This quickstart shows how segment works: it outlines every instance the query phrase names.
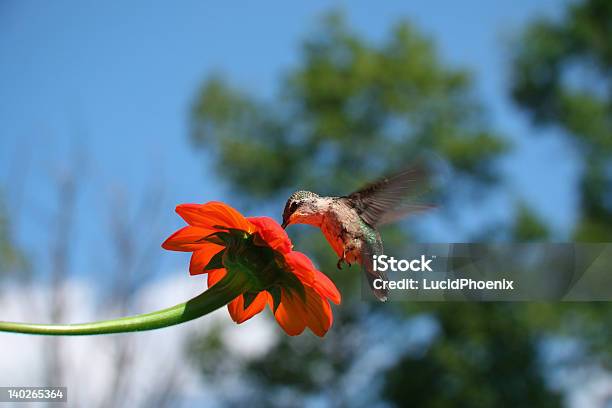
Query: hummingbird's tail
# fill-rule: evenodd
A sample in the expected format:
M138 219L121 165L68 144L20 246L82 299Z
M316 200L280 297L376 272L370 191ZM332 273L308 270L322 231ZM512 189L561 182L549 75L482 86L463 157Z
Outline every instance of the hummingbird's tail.
M373 255L382 255L383 251L382 242L379 235L374 244L367 243L363 246L361 263L364 274L372 291L376 298L382 302L386 301L388 297L388 289L382 283L386 283L388 279L387 275L381 271L375 270L373 260ZM382 289L377 289L377 287L382 287Z

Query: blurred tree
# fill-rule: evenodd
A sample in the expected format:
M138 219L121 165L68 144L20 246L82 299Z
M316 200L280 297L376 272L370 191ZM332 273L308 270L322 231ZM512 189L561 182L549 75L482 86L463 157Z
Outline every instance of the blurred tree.
M558 397L547 390L539 367L534 362L533 335L514 305L508 304L483 305L479 304L464 304L457 310L453 307L441 307L437 314L443 325L445 339L436 340L425 353L418 355L406 354L389 373L384 393L399 406L432 407L520 407L524 406L557 407L561 404Z
M596 242L610 242L612 238L612 2L605 0L589 0L570 4L561 18L553 20L541 19L529 25L517 42L512 64L512 95L517 104L529 114L535 125L560 128L567 139L574 146L583 168L577 188L580 201L578 220L574 228L574 237L577 241ZM564 324L573 334L580 333L583 341L595 352L603 351L604 364L610 365L612 353L612 331L603 322L612 319L612 309L606 304L583 304L572 308L570 315L574 317Z
M11 234L11 229L10 220L7 215L6 206L5 208L3 198L0 194L0 278L5 278L10 277L14 278L17 276L22 277L26 275L22 273L15 274L18 272L23 272L27 271L26 260L13 241Z
M512 230L511 235L515 240L523 242L528 241L545 241L549 237L549 233L548 229L530 209L524 204L522 203L518 205L517 212Z
M535 124L560 127L575 146L583 161L584 168L580 184L580 218L575 229L575 239L582 241L611 241L612 235L612 3L607 0L590 0L570 5L563 18L557 21L539 20L530 25L519 40L513 61L513 72L512 93L515 101L528 112Z
M447 69L436 55L430 41L416 32L409 23L396 26L388 42L380 47L372 46L348 30L337 13L327 16L325 28L304 43L302 65L291 72L282 86L283 92L279 102L266 104L230 87L220 78L213 78L204 84L193 109L192 140L200 147L214 150L215 163L220 173L252 199L282 195L298 186L326 193L344 192L383 172L404 166L423 150L436 152L450 162L456 172L453 176L458 185L492 179L491 160L504 150L507 144L485 126L481 110L471 94L470 76L466 71Z
M447 67L436 54L432 42L407 23L397 24L384 44L372 45L348 29L340 15L328 15L321 29L304 42L302 60L281 84L282 94L277 101L264 103L229 85L219 76L206 80L193 107L191 137L195 145L210 154L219 173L238 192L246 206L276 201L280 212L282 201L294 188L309 189L325 194L344 194L382 173L402 167L423 152L435 155L447 170L447 180L452 180L438 196L442 215L483 201L496 185L495 160L508 149L506 141L488 127L481 107L474 97L469 72ZM335 310L336 323L323 342L307 334L294 339L282 335L274 349L248 363L247 381L254 386L248 397L264 406L303 406L306 396L333 406L368 406L386 400L399 406L414 403L418 406L559 406L559 396L545 387L537 356L537 338L518 308L500 304L477 305L463 304L370 304L359 301L359 278L356 269L333 274L343 293L343 305ZM300 248L315 256L322 270L335 272L335 258L320 233L304 234L302 228L290 230ZM440 328L420 354L406 348L407 337L394 335L420 330L411 323L417 316L430 316ZM405 230L395 225L383 232L386 248L393 253L410 240ZM209 353L199 359L208 378L219 379L214 370L228 366ZM363 381L356 391L349 391L352 377ZM358 370L354 365L365 359L370 361L366 370ZM543 232L525 226L520 227L532 236ZM226 402L240 405L242 401L235 394ZM207 339L204 344L222 346L222 342ZM392 356L391 361L378 360L382 356ZM528 224L535 220L533 216L522 223Z

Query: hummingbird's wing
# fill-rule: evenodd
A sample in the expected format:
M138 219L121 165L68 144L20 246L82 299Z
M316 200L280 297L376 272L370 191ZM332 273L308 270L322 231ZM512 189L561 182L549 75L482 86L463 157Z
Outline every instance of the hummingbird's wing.
M365 240L362 245L361 260L362 269L372 291L376 298L383 302L387 301L388 293L388 289L375 289L374 282L377 279L381 279L386 282L388 279L385 273L381 271L375 271L373 263L373 255L383 255L383 248L382 241L379 234L377 233L376 239L372 242Z
M351 194L347 197L365 222L374 227L396 221L412 212L425 210L435 206L414 203L414 199L429 189L429 172L424 164L420 163L397 173L380 179Z

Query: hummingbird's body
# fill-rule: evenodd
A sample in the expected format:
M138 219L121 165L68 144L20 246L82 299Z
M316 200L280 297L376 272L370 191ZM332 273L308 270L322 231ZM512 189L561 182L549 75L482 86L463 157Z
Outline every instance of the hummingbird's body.
M360 263L376 297L382 301L387 299L387 289L374 289L374 281L378 279L387 280L385 273L373 269L373 255L381 255L383 251L382 240L376 226L394 221L411 211L423 207L405 205L405 199L415 188L414 183L422 178L416 169L411 169L380 180L348 196L338 197L322 197L310 191L296 191L287 201L283 214L283 227L294 223L307 224L320 228L329 243L339 258L338 267L344 262L350 265L354 263Z
M339 257L339 260L350 264L357 263L361 263L362 252L366 244L375 245L379 243L382 249L382 243L378 231L365 223L359 215L357 211L346 197L318 197L313 199L316 209L313 216L304 218L301 223L312 225L320 228L330 245Z

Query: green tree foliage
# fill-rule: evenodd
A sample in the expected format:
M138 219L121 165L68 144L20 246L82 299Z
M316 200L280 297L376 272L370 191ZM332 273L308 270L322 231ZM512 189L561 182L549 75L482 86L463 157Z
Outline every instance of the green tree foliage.
M299 186L337 195L385 171L401 168L412 161L416 153L426 150L435 152L450 162L456 172L455 177L476 181L492 177L491 160L504 150L506 143L485 126L480 107L471 94L470 76L465 70L447 69L435 53L430 41L408 24L397 24L386 44L373 46L349 31L339 16L332 13L323 29L304 42L301 65L291 71L281 87L282 95L272 103L264 103L231 87L221 78L213 78L204 84L193 109L193 140L201 148L214 149L217 168L224 177L251 197L263 197L267 199Z
M537 125L557 126L563 129L583 159L584 169L581 179L580 190L581 203L580 220L575 229L575 238L582 241L610 241L612 237L612 29L612 2L605 0L591 0L571 5L560 21L541 20L530 25L518 42L513 62L512 94L516 102L527 111Z
M456 310L452 307L439 308L438 317L443 324L445 340L435 341L425 353L418 355L406 354L387 375L387 383L383 393L400 406L431 407L462 407L469 408L538 406L543 407L560 407L559 396L547 391L538 366L534 361L533 344L533 334L514 305L497 305L491 307L480 304L467 304Z
M571 4L559 20L541 19L529 25L517 42L512 62L512 96L538 126L561 128L582 161L583 168L577 188L580 200L578 220L574 226L574 237L577 241L598 242L609 242L612 237L612 26L612 3L605 0L588 0ZM611 321L612 311L607 303L549 307L537 321L580 339L582 345L605 364L610 364L612 333L606 322Z
M280 208L283 199L294 189L311 189L320 193L344 194L375 176L407 164L422 152L434 154L450 171L441 203L440 215L460 206L475 205L496 186L495 160L507 150L507 141L489 128L482 108L472 93L472 82L468 71L447 66L436 53L432 42L407 23L396 24L385 42L374 45L350 30L337 14L331 14L320 29L304 42L300 64L292 69L281 84L281 94L274 101L260 101L218 76L205 81L192 111L192 141L212 159L218 172L250 205L277 200ZM559 396L545 386L537 355L538 334L527 317L527 308L498 304L377 304L360 301L357 270L335 272L335 258L320 233L294 235L297 247L315 256L321 269L330 273L343 292L343 304L335 309L335 325L323 341L308 335L292 338L283 335L269 353L246 363L246 376L252 386L250 397L264 406L303 406L303 397L317 397L331 406L368 406L383 399L402 407L413 402L418 406L559 406ZM420 329L413 322L421 316L439 327L421 349L406 348L409 334ZM410 239L400 226L383 231L386 248L398 248ZM373 359L367 367L378 367L378 358L373 349L393 358L371 374L354 372L356 362L363 358ZM200 360L203 372L213 379L218 367L226 367L228 362L215 359L211 350ZM354 397L345 392L352 375L367 380ZM531 216L521 222L521 230L534 239L543 230L526 225L537 221ZM476 196L462 192L478 192Z
M524 242L527 241L546 241L549 236L549 233L547 228L531 210L524 204L519 204L511 235L518 241Z

